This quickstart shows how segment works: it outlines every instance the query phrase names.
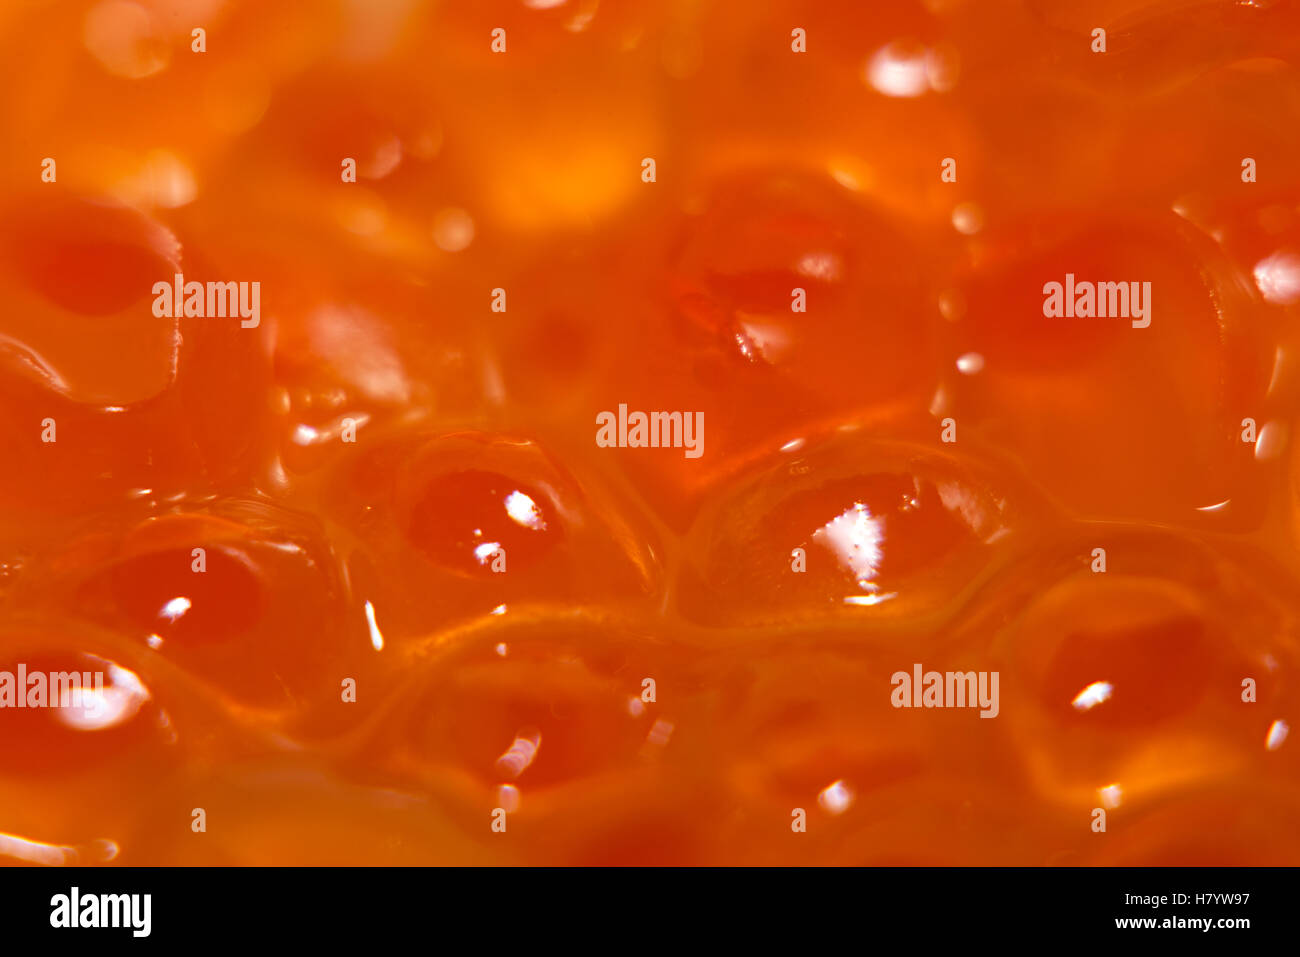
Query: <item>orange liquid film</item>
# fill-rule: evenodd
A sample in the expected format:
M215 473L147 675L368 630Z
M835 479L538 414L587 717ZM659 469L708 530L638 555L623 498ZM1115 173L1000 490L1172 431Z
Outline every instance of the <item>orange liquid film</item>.
M858 2L97 0L0 7L0 56L17 79L1 90L0 258L0 672L102 671L97 708L0 708L0 858L8 863L235 864L1300 864L1300 448L1300 6L1286 0ZM971 707L896 707L895 673L997 673L996 717ZM622 408L702 422L699 447L605 447L596 417ZM1132 283L1131 315L1046 315L1046 284ZM237 290L227 315L171 308L174 275ZM258 310L239 313L239 284L258 283Z

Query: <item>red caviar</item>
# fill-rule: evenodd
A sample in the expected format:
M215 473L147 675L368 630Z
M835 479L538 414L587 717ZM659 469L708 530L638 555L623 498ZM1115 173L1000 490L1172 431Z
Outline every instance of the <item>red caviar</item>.
M0 204L7 226L0 269L0 704L7 674L101 672L80 708L0 707L0 826L17 858L139 864L431 863L1294 864L1300 861L1300 686L1300 422L1300 8L1289 0L1047 3L670 3L657 0L486 0L450 4L90 0L0 11L0 55L21 79L0 92ZM996 707L900 707L891 684L914 671L998 676ZM259 321L153 306L155 282L258 284ZM597 442L598 421L623 409L701 417L699 457L675 440ZM1047 309L1047 286L1070 279L1148 291L1105 318Z

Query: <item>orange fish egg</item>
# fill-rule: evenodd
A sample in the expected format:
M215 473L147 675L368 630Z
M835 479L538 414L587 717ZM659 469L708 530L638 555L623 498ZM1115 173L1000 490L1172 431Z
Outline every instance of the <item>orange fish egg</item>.
M471 3L90 0L0 7L0 57L19 79L0 88L0 450L0 864L1119 865L1300 863L1300 585L1300 16L1291 2L1098 0L987 5L968 0L668 3L645 0L481 0Z

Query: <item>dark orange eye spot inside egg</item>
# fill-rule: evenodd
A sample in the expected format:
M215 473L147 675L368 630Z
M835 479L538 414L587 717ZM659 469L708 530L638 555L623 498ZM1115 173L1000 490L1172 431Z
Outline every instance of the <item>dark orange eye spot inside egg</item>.
M115 567L112 573L112 593L122 612L140 631L164 640L173 639L189 644L221 641L246 631L258 620L264 599L256 573L248 567L247 561L219 549L210 549L202 556L203 572L195 572L196 559L189 552L175 551L155 553L126 560Z
M495 557L503 553L527 564L535 562L564 537L559 516L544 493L499 474L472 470L439 477L425 487L411 514L409 534L420 550L439 563L466 573L479 573L489 568Z

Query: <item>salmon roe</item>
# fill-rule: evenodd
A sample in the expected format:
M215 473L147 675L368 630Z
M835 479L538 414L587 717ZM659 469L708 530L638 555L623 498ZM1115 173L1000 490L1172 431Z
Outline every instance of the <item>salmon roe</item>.
M1300 150L1300 4L1286 0L903 0L887 4L653 0L84 0L0 6L0 57L20 79L0 90L0 303L0 862L146 864L1299 864L1300 644ZM78 703L55 681L90 674Z

